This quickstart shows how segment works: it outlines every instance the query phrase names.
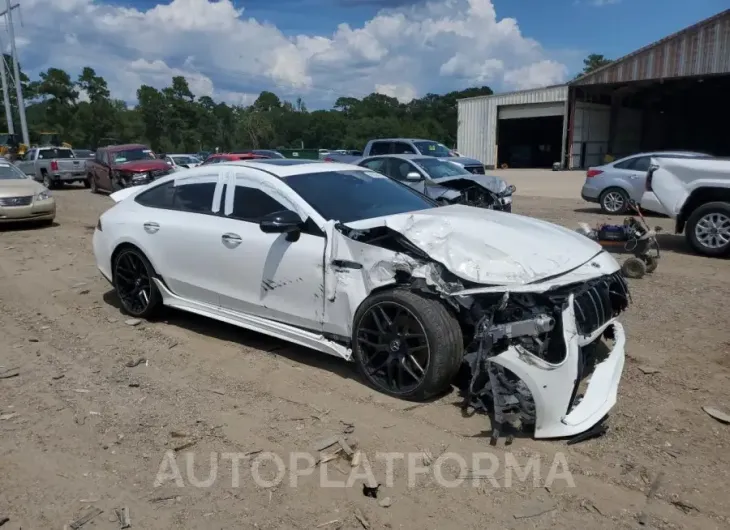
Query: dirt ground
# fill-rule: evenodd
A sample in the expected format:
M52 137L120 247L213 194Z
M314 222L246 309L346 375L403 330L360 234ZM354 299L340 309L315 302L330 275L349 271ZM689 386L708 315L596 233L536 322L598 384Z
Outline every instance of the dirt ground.
M113 510L128 507L132 529L333 528L475 529L490 528L636 528L641 518L647 528L727 528L730 523L730 427L702 412L703 405L730 411L730 261L692 256L680 236L661 236L665 252L655 274L630 282L634 302L623 319L628 335L628 360L606 436L569 447L565 442L516 438L511 446L489 447L489 418L462 415L456 392L419 407L375 393L361 383L349 363L236 328L178 312L169 312L163 321L128 325L107 282L96 272L90 239L98 217L112 202L78 187L55 191L58 203L57 225L46 228L0 228L0 525L2 530L61 529L96 509L104 511L83 526L84 530L120 528ZM330 481L348 481L350 465L344 458L323 463L291 485L289 453L312 452L323 438L344 433L354 439L381 485L377 499L363 496L362 476L346 487L321 487L322 468ZM579 221L598 222L603 216L581 200L526 196L523 186L514 210L574 228ZM470 477L457 487L444 487L471 473L473 456L490 452L499 466L488 481ZM430 454L430 458L412 457L413 464L433 463L412 483L407 475L415 468L396 460L390 484L382 453ZM240 461L237 486L231 459L220 458L212 485L200 484L211 472L210 454L251 453ZM155 483L162 463L178 465L182 482ZM520 481L508 463L541 463L528 480ZM276 484L276 467L266 451L282 457L286 479ZM671 220L656 218L652 222L670 230ZM551 468L561 475L550 482Z

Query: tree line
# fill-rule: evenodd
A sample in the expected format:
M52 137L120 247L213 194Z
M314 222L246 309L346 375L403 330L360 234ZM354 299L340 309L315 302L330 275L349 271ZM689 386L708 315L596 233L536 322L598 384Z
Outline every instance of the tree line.
M86 66L75 79L63 69L49 68L33 80L21 71L21 84L26 105L26 115L32 142L37 141L40 132L58 132L62 140L80 148L92 148L111 142L142 142L160 152L195 152L217 148L223 151L250 148L328 148L361 149L369 139L377 137L416 137L437 140L451 147L456 146L457 124L457 99L493 94L489 86L475 87L440 95L431 93L406 103L382 94L373 93L363 98L339 97L331 109L310 111L303 100L286 101L269 91L262 91L253 104L246 106L216 102L211 97L194 95L183 76L173 77L169 86L161 89L142 84L137 91L137 104L133 106L113 97L105 79ZM590 54L584 62L582 75L611 62L602 55ZM11 108L17 109L15 92L10 88ZM20 138L17 111L14 120L16 135ZM5 55L6 63L11 64L11 56ZM1 123L5 123L4 109L0 109L3 115Z
M341 97L336 100L332 109L309 111L304 100L286 101L269 91L263 91L251 106L233 105L193 94L186 79L181 76L173 77L169 86L161 89L142 84L137 91L137 103L133 107L113 97L105 79L88 66L75 79L63 69L49 68L33 80L21 72L21 81L31 142L37 141L40 132L57 132L62 139L75 147L92 149L110 142L141 142L160 152L195 152L217 148L223 151L250 148L328 148L361 149L372 137L422 137L436 140L455 147L457 127L457 99L492 94L487 85L441 95L430 94L405 104L383 94L373 93L363 98ZM16 136L20 137L19 118L14 116ZM10 89L11 103L16 110L15 91Z

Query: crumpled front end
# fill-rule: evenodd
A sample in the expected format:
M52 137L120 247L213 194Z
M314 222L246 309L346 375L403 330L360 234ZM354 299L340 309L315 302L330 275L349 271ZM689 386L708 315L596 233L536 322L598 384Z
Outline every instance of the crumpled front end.
M507 427L534 428L535 438L552 438L573 436L588 431L600 424L617 400L617 391L625 360L625 333L616 317L628 307L629 295L627 284L619 271L584 282L560 287L540 293L507 293L500 295L500 300L475 298L475 304L495 309L487 310L475 328L474 349L465 356L471 372L466 405L494 413L493 440Z

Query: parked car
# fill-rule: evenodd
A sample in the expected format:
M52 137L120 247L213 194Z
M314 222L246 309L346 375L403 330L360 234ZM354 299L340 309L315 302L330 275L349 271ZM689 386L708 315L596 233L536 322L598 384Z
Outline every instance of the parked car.
M217 164L224 162L229 162L242 160L265 159L270 157L264 155L247 152L245 153L218 153L210 155L203 163L203 165Z
M413 188L442 204L464 204L509 212L512 210L512 196L516 188L497 176L475 175L467 171L464 167L449 160L417 155L384 155L364 158L354 162L359 166L365 167L384 174Z
M7 223L31 221L35 222L52 223L56 213L56 203L48 188L30 178L14 165L5 160L0 160L0 224Z
M661 204L668 215L676 220L675 232L679 234L684 233L689 244L700 255L718 257L730 255L730 159L706 158L653 157L646 181L646 191L653 194Z
M174 169L163 160L157 158L154 152L146 146L141 144L126 144L103 147L97 150L94 159L87 161L87 187L91 188L92 193L103 192L112 192L132 186L147 184L174 171Z
M418 154L438 158L448 158L453 162L462 166L469 172L475 174L485 174L485 169L483 163L478 160L466 157L457 156L453 156L453 151L442 144L432 140L400 138L392 138L388 139L380 139L370 140L363 151L363 157L390 154Z
M253 154L272 159L282 159L286 158L283 154L278 151L274 150L264 149L251 149L253 150L235 151L234 154Z
M176 170L187 169L199 166L203 163L200 159L193 155L183 154L167 154L164 160Z
M31 176L34 180L42 182L46 188L50 189L63 184L86 181L85 161L76 157L71 149L56 147L37 147L31 149L23 156L14 163L25 174Z
M646 175L649 169L651 157L660 156L667 156L689 158L709 158L710 155L686 151L667 151L665 152L651 152L635 154L600 166L591 167L587 170L586 179L581 192L581 197L586 201L599 204L603 212L607 214L624 214L630 210L630 200L636 201L643 208L664 214L663 208L653 195L644 196Z
M125 311L138 318L152 317L163 305L178 308L259 332L355 362L366 381L379 391L404 399L423 400L446 390L459 369L476 355L484 361L475 361L470 397L488 400L492 389L501 397L491 405L499 427L509 408L541 438L571 436L596 426L614 405L625 359L625 334L616 317L628 306L628 291L616 260L595 242L571 230L536 219L458 205L441 206L411 188L374 171L346 164L269 160L227 162L215 167L203 166L170 175L150 185L122 190L110 196L117 203L100 217L92 240L98 270L111 282ZM600 358L585 362L583 355L604 336L613 339ZM583 397L576 389L595 366Z
M81 149L73 149L74 156L79 159L90 159L94 158L95 154L95 152L91 150Z

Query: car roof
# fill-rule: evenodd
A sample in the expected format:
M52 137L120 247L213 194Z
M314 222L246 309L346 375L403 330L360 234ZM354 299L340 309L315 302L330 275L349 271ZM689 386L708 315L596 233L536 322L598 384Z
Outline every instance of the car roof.
M425 139L419 138L413 138L401 137L399 138L379 138L372 140L373 142L378 141L401 141L422 142L428 142L441 143L434 140Z
M391 158L407 160L420 160L424 159L435 160L441 160L440 158L432 157L426 155L416 154L386 154L382 155L373 155L365 157L361 160L364 160L374 158Z
M341 171L368 171L367 169L348 164L333 162L308 161L294 164L286 164L278 163L274 160L255 160L232 161L227 164L220 164L225 165L243 166L261 170L280 178L284 178L297 175Z
M690 151L646 151L648 152L637 153L623 157L605 165L610 165L632 158L647 156L665 156L669 157L674 156L709 156L709 154Z

